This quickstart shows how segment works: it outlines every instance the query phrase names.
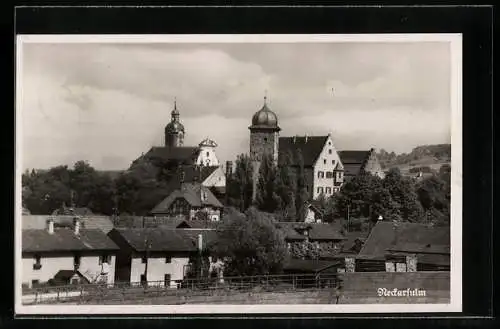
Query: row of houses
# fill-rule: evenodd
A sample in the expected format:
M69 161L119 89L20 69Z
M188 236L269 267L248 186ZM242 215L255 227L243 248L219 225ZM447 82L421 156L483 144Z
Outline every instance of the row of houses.
M59 285L100 282L110 284L117 282L143 283L149 282L170 287L177 287L192 274L192 265L202 252L210 263L207 275L223 280L223 261L211 254L210 247L217 239L217 232L220 222L196 220L170 219L154 227L120 227L105 217L85 218L66 216L23 216L22 249L22 284L28 288L43 285ZM285 222L276 223L276 227L283 232L289 253L283 267L284 273L361 272L404 272L427 271L450 271L450 240L448 227L433 227L428 225L411 223L396 223L379 221L368 235L357 232L343 233L336 225L323 223ZM294 254L293 249L305 244L315 247L318 251L313 259Z

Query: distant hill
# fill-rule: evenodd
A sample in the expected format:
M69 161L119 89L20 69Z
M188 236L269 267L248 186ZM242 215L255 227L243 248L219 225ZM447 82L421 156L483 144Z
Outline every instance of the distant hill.
M417 167L428 167L432 170L438 170L444 164L450 164L451 160L451 144L437 144L433 145L424 145L415 147L410 153L397 154L393 152L388 152L382 148L377 154L378 158L383 168L386 169L397 167L403 172L407 172Z

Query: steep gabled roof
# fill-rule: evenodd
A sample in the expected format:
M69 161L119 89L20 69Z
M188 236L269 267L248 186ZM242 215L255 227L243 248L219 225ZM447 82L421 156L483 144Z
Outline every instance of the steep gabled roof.
M167 161L172 160L177 161L184 164L193 164L195 159L199 152L199 147L153 147L142 157L150 159L159 159L163 161Z
M118 250L118 247L100 230L93 230L81 229L78 237L71 229L65 228L55 228L53 234L50 234L46 229L36 229L24 230L22 233L22 252L32 252L30 253L41 252L89 251Z
M285 160L285 155L291 151L293 157L292 161L292 165L298 165L296 162L297 149L301 151L305 167L312 167L315 163L321 153L328 138L328 136L297 136L293 137L279 137L279 143L278 160L281 165Z
M155 207L151 212L153 214L157 214L166 213L171 205L176 199L181 198L185 200L193 207L211 206L218 208L223 208L223 206L217 198L212 193L209 188L203 186L199 183L184 183L180 189L175 190ZM202 200L201 197L203 191L206 195L206 200Z
M438 245L440 249L445 246L450 244L450 234L449 227L435 227L423 224L415 223L397 223L381 221L377 223L372 230L358 256L358 258L365 259L384 259L386 254L395 246L402 251L407 250L411 250L415 252L416 245L420 245L421 249L428 245Z
M340 158L342 163L345 165L346 164L362 164L369 158L371 151L372 150L344 150L338 152Z
M345 176L357 176L361 171L368 160L373 150L345 150L338 152L339 156L344 168Z

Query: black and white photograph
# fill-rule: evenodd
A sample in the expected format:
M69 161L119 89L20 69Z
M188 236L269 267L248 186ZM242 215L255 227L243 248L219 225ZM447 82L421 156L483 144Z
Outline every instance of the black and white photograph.
M16 313L26 314L113 314L262 313L461 312L462 303L462 79L462 40L460 34L436 34L208 35L18 35L16 48L16 174L15 265Z

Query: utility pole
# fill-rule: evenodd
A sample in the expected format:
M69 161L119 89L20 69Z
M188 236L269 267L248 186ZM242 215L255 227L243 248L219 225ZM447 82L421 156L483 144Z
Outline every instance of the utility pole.
M147 277L148 270L149 254L150 249L151 245L150 239L148 234L145 239L145 255L146 259L144 272L145 286L147 287L148 282Z

